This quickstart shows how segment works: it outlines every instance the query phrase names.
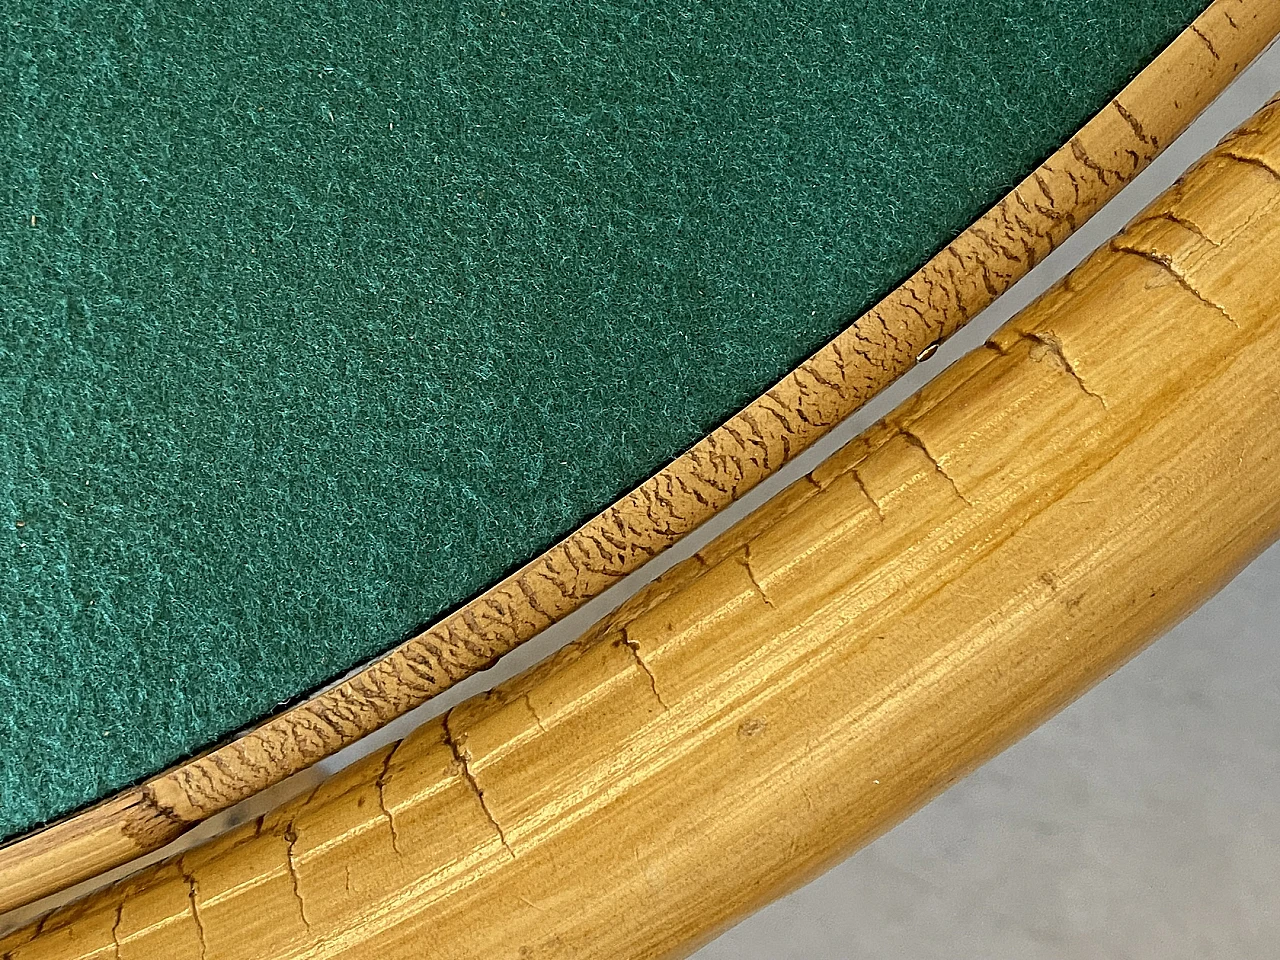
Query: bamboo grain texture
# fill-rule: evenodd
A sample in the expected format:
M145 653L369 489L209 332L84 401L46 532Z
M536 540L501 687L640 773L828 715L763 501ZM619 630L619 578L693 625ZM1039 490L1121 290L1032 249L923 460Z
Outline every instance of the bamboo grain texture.
M1279 99L1230 137L1105 248L882 422L540 666L460 705L259 821L98 894L0 942L4 960L420 958L681 957L731 922L835 864L1076 697L1197 606L1280 535L1280 129Z
M496 660L623 578L757 485L913 366L921 355L954 333L1041 260L1148 165L1280 30L1280 5L1271 0L1217 0L1104 109L1013 191L904 283L796 370L662 471L516 573L358 673L223 745L81 813L0 847L0 913L41 898L163 846L197 823L281 781L386 724Z

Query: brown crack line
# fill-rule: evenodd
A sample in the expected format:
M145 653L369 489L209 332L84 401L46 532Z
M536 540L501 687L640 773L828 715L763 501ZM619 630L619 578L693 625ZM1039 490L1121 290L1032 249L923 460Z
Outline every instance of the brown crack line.
M1219 148L1215 154L1242 163L1262 169L1276 179L1280 179L1280 170L1272 166L1269 162L1258 156L1239 152L1228 148Z
M188 885L188 892L189 910L195 924L200 945L200 954L201 960L206 960L208 953L208 945L205 928L198 904L198 887L194 875L188 871L183 860L179 858L177 865L180 873Z
M1185 216L1169 211L1163 211L1134 222L1128 230L1132 230L1145 224L1160 222L1172 223L1186 230L1205 242L1215 247L1221 247L1223 243L1208 236L1198 224Z
M875 511L880 522L884 522L886 518L882 507L878 500L871 494L860 472L855 468L851 468L848 472L850 473L855 483L864 496L869 500Z
M386 786L390 776L392 762L404 740L396 742L386 755L380 772L375 782L380 809L388 825L391 837L393 850L398 855L402 855L402 851L396 821L392 810L386 801L385 792Z
M1201 40L1215 60L1221 60L1220 54L1219 54L1211 40L1194 22L1189 29Z
M664 711L670 709L660 691L656 676L649 666L642 654L638 642L631 637L627 626L623 626L620 639L620 644L630 650L638 667L647 677L651 686L653 694Z
M1158 148L1159 144L1157 139L1147 134L1138 118L1127 109L1118 98L1112 99L1112 105L1131 128L1141 142L1150 146Z
M1114 251L1139 257L1158 266L1200 302L1216 311L1234 326L1239 327L1239 322L1220 304L1204 296L1175 266L1171 257L1124 244L1119 237L1109 244Z
M124 903L124 899L121 899L117 906L116 915L112 928L111 933L113 947L115 960L121 960L121 945L119 937L119 932L122 922Z
M301 891L295 856L295 848L298 838L293 821L290 821L283 832L282 837L286 844L286 863L291 883L292 890L298 909L299 915L306 929L310 931L311 925L306 912L305 905Z
M1056 365L1060 367L1079 387L1085 394L1099 402L1105 410L1108 406L1104 397L1088 387L1070 359L1065 355L1061 341L1054 335L1050 333L1031 332L1018 330L1019 337L1047 350L1057 361Z
M446 746L449 747L462 778L469 786L476 797L483 813L492 826L501 843L511 858L515 859L515 852L508 841L504 830L490 809L478 781L470 769L470 754L455 737L450 724L453 713L452 709L444 715L442 722Z
M744 546L740 560L754 588L766 605L773 608L775 604L759 579L754 568L751 556L751 545L749 541Z
M958 498L968 506L973 505L962 492L956 482L942 466L938 459L931 453L921 438L908 428L899 427L901 434L908 443L920 450L933 466L936 471L950 486Z
M539 713L533 705L532 701L528 692L523 692L520 698L533 718L540 732L546 735L547 729Z

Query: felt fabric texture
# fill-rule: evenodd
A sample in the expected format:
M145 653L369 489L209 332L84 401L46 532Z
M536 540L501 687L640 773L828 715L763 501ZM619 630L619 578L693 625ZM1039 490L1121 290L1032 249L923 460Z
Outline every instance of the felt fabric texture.
M6 0L0 14L0 835L11 835L96 799L219 740L381 651L530 558L674 457L769 385L927 259L1076 130L1206 6L1206 0L821 0L646 4L624 1L320 0Z

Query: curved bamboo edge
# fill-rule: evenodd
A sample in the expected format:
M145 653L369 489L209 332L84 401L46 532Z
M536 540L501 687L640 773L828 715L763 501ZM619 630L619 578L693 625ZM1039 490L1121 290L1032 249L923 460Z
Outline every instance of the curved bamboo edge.
M547 662L459 706L265 818L62 911L0 943L4 960L402 958L675 957L843 857L1066 704L1199 604L1280 535L1280 114L1278 97L1084 265L881 423Z
M226 744L76 815L0 846L0 913L14 909L160 848L199 822L267 788L361 738L481 669L593 598L747 492L914 365L924 350L954 333L1041 260L1148 165L1280 30L1280 7L1271 0L1217 0L1089 123L1014 190L903 284L781 382L648 481L516 573L360 672Z

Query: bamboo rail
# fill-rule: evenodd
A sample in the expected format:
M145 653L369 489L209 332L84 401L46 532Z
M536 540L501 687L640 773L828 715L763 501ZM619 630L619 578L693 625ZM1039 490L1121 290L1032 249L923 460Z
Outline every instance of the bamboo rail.
M0 944L5 960L414 958L679 957L729 923L838 861L1067 703L1204 600L1280 534L1280 138L1278 98L1081 267L905 405L737 527L651 585L565 651L486 695L469 700L273 814L67 909Z
M1011 193L885 299L777 385L654 477L518 572L349 679L209 752L54 825L0 847L0 914L160 848L195 824L330 755L483 668L627 575L756 485L913 366L920 355L967 323L1139 174L1280 30L1280 4L1273 0L1213 0L1204 13L1103 110Z

